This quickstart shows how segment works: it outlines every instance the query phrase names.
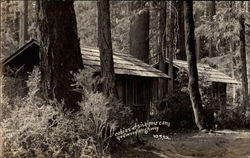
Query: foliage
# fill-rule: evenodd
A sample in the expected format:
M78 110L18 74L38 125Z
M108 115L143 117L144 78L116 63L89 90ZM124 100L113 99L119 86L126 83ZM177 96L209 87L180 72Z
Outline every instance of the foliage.
M12 106L9 104L10 100L10 98L8 98L3 92L1 95L1 102L0 117L0 122L4 119L8 117L9 117L10 111L12 110ZM3 77L1 77L1 83L4 83L5 82ZM5 85L0 85L3 86Z
M4 120L1 125L2 125L4 132L4 156L7 157L74 157L94 157L97 153L93 138L82 132L84 130L89 126L85 126L86 119L84 115L78 118L81 112L77 113L78 114L65 113L60 109L61 105L55 101L47 103L37 96L39 88L37 81L39 81L39 71L35 69L33 73L30 75L28 83L29 91L27 96L15 104L14 108L11 112L9 117Z
M158 119L163 120L169 121L171 125L170 127L173 128L190 128L194 127L194 122L192 109L189 95L188 86L188 74L182 69L178 71L177 79L176 77L175 82L174 80L175 84L174 92L172 95L168 95L164 100L166 100L158 106L157 109L159 112Z
M3 24L1 27L0 33L2 38L6 40L0 40L1 46L1 57L9 56L12 53L17 49L19 45L20 31L20 17L21 19L24 11L23 8L23 2L21 1L4 1L6 2L1 2L1 15L2 17L0 23ZM28 14L29 18L28 19L28 33L30 38L36 38L36 23L35 25L36 20L35 7L36 6L34 1L29 1Z
M190 100L188 86L188 75L186 71L182 69L180 69L177 73L177 77L175 81L175 90L173 94L174 95L169 95L165 100L165 104L161 104L159 108L157 109L162 112L159 114L161 119L163 118L171 122L171 127L177 128L178 127L185 127L187 128L194 127L194 121L192 113L193 113ZM220 108L222 103L215 97L211 94L212 84L212 82L208 82L207 79L209 76L208 76L203 75L199 76L199 88L203 105L203 108L205 111L208 123L211 127L211 129L214 125L214 114L218 112L218 108ZM181 100L178 98L182 98Z
M106 157L108 153L107 149L108 149L110 141L113 136L115 130L118 126L118 121L114 119L122 113L125 113L122 108L112 108L116 102L106 97L101 93L94 91L90 88L84 89L86 86L80 83L87 83L79 79L86 79L86 75L91 74L86 70L81 71L77 76L78 90L81 88L81 92L84 92L84 100L79 103L80 107L80 110L76 112L71 112L63 111L61 107L63 103L59 103L56 101L52 101L46 102L39 97L39 90L40 72L35 68L33 72L29 77L29 81L27 83L29 90L28 95L21 100L18 100L11 111L9 117L6 117L1 124L1 126L4 132L4 155L6 158L19 157L63 157L82 158ZM83 74L87 74L82 78L78 76ZM122 111L116 111L117 109Z
M239 103L238 102L238 106L233 106L228 103L223 104L223 106L227 108L223 110L219 110L217 109L221 107L221 102L216 98L211 95L212 82L207 82L206 79L210 77L208 76L200 76L199 79L200 90L203 106L206 113L207 118L209 125L213 127L216 126L223 129L226 128L234 129L239 128L249 128L250 122L249 118L250 118L249 111L246 113L242 113L242 110ZM181 101L177 98L186 98L178 95L181 95L181 93L188 94L188 77L184 70L180 70L178 73L178 76L176 80L178 81L178 85L176 95L177 96L172 97L177 99L170 101L174 103L183 102L183 99ZM188 97L186 102L186 103L190 102ZM184 111L188 112L189 109L185 109ZM174 112L175 111L179 108L174 108ZM191 106L191 103L187 104ZM184 114L182 117L185 116ZM176 107L178 106L173 106Z
M133 13L129 12L129 6L130 2L118 1L112 1L111 4L111 18L112 36L112 41L114 48L113 46L114 51L125 53L129 54L129 35L130 23L130 19L132 14ZM126 7L121 7L124 6Z
M80 92L85 95L86 94L92 92L99 94L100 88L100 86L103 80L102 79L97 72L95 74L93 70L89 68L85 68L84 70L79 71L79 73L75 75L76 81L77 82L73 85L76 87L76 91ZM118 125L121 127L129 126L132 120L131 119L132 113L130 108L129 107L122 104L122 101L115 98L108 98L107 105L109 108L110 106L110 114L109 116L111 120L116 120ZM84 99L88 99L89 98L85 96Z
M81 46L87 46L96 47L97 45L97 34L98 36L97 27L97 4L98 3L89 1L89 2L76 1L75 3L74 1L74 6L76 14L78 31L78 35L80 39Z
M249 14L248 12L244 12L244 9L240 7L240 2L235 2L235 4L232 2L217 2L216 5L216 15L214 15L212 21L211 21L209 16L207 14L203 13L203 14L200 18L200 23L201 24L197 25L196 32L199 35L208 38L212 38L214 42L214 45L216 45L216 49L218 52L217 56L218 55L223 55L227 54L230 50L229 44L231 43L232 45L233 52L237 52L239 48L239 31L240 27L239 22L239 16L243 16L247 19L249 18ZM198 3L197 1L195 9L196 7L197 12L202 13L200 8L207 8L207 3L209 2L204 2ZM230 3L232 3L232 6L230 6Z
M170 128L194 128L195 126L193 117L192 113L194 113L192 111L190 99L188 94L184 92L178 91L173 95L169 95L165 98L166 102L161 103L157 108L157 109L159 112L156 118L156 119L170 122Z
M236 106L238 107L234 107L231 109L227 109L227 110L223 112L219 112L216 116L216 123L219 128L225 129L233 129L246 128L250 128L250 113L248 110L247 112L243 114L242 111L242 107Z

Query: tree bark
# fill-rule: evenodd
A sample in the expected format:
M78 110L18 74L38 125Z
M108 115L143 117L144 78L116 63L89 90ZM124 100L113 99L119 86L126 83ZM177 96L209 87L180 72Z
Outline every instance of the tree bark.
M240 53L242 69L242 97L243 95L242 103L243 107L243 111L244 113L249 105L248 88L247 68L246 55L246 48L245 31L245 21L244 14L242 13L239 20L240 26ZM244 3L242 0L242 8L244 7L243 3Z
M234 62L236 60L234 58L233 43L232 39L230 39L230 46L229 44L230 50L230 57L232 61L231 64L231 77L234 78L235 78L234 67L235 67L234 64L235 66ZM235 105L236 101L235 103L236 97L236 86L237 85L233 84L233 93L232 97L233 101L232 99L232 104Z
M116 88L115 83L115 75L114 71L113 54L112 47L111 34L110 13L110 9L109 0L98 0L98 44L100 53L101 71L101 75L103 79L103 83L102 83L104 95L109 96L118 97Z
M168 74L170 77L170 79L168 81L168 93L173 93L174 86L173 69L173 61L175 49L175 17L175 13L174 9L173 9L176 5L174 1L170 1L171 5L169 5L169 18L168 28L169 38L168 42L169 44L168 57L169 61L168 70Z
M209 13L210 21L212 24L213 20L213 17L216 13L216 2L214 1L210 1L209 4ZM209 57L213 57L215 56L215 52L212 50L215 50L213 43L213 39L211 36L209 39Z
M15 14L15 18L14 23L16 32L15 30L15 40L19 42L18 43L20 42L20 35L19 37L20 34L19 33L20 29L19 31L20 27L20 13L18 10Z
M143 61L148 63L149 53L149 10L148 8L144 8L144 9L135 14L136 15L132 18L130 26L130 43L129 41L130 47L130 54L139 59Z
M190 98L192 105L195 121L196 124L200 131L201 130L207 128L205 114L202 106L202 102L199 90L198 79L198 75L196 58L195 49L195 40L194 31L193 10L193 6L192 1L186 1L188 0L184 1L184 19L185 33L185 37L186 53L188 65L189 79L189 90Z
M29 39L28 36L28 4L29 6L28 0L24 0L24 8L23 23L23 32L24 30L23 35L23 40L24 42L28 40Z
M250 2L248 1L244 2L247 4L245 4L246 6L246 12L250 12Z
M77 32L77 28L75 11L74 9L73 0L69 0L65 1L61 0L54 1L48 0L37 0L37 12L40 42L41 74L41 85L42 93L46 100L51 99L56 99L60 101L64 100L64 108L70 110L78 110L79 107L77 103L79 101L82 99L82 95L77 92L73 91L72 82L73 76L71 72L77 72L78 70L83 68L79 40Z
M185 44L185 40L184 23L184 7L183 2L182 0L178 0L177 3L177 7L178 21L177 23L178 25L177 43L177 50L178 50L176 55L176 59L181 60L182 60L186 61Z
M19 45L22 46L25 42L26 41L28 40L28 7L29 3L28 5L28 0L23 0L23 11L21 15L22 15L20 19L20 28L19 33L20 31L19 36L20 36L19 41Z
M160 70L165 73L167 73L167 66L165 61L166 55L166 20L167 16L166 11L166 2L160 2L160 12L159 27L160 31L159 50L159 70ZM165 94L166 94L167 90L167 81L164 79L159 79L159 90L158 97L159 99L163 99Z
M234 69L236 64L234 56L234 46L233 48L234 42L232 38L230 38L229 42L230 40L229 46L230 48L229 49L230 57L232 62L231 63L231 77L234 78L235 78L235 73ZM235 105L236 101L236 86L235 84L231 85L233 86L233 90L231 91L233 91L232 98L232 105ZM234 11L232 10L235 9L235 2L231 1L229 2L230 12Z
M198 63L200 59L200 54L201 50L200 52L201 45L200 47L201 43L201 40L199 35L197 35L196 38L196 58Z

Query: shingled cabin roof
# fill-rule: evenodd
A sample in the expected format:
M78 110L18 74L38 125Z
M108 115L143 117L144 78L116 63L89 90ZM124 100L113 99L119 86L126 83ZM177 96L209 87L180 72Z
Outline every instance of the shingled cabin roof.
M131 75L147 77L149 77L170 78L170 77L153 67L136 58L129 54L125 54L114 52L113 54L114 64L115 74L120 74ZM100 70L100 54L98 49L96 48L86 47L81 49L83 64L91 67L98 71Z
M158 70L140 60L137 59L129 54L113 53L114 63L115 74L133 75L136 76L149 77L170 78L170 77ZM2 60L0 63L1 66L4 66L12 64L16 65L31 64L37 65L39 62L39 52L38 54L39 49L39 45L37 41L33 39L32 39L21 47L18 50L8 57ZM97 48L85 47L87 48L82 48L81 52L82 54L83 63L85 66L89 66L93 68L97 71L100 71L100 60L99 51Z
M33 39L31 40L22 46L20 47L13 53L9 56L0 61L1 68L3 66L14 64L12 65L21 65L25 63L25 64L38 65L39 63L39 55L38 51L39 49L39 45L37 41ZM32 52L32 56L31 54L28 54Z
M217 70L213 68L208 65L199 63L197 63L198 74L201 76L205 76L207 81L216 82L225 83L234 84L238 84L241 83L232 78L224 73ZM179 60L173 60L173 66L179 69L183 69L187 71L188 71L188 65L187 61ZM169 63L169 61L170 60L166 59L166 62Z

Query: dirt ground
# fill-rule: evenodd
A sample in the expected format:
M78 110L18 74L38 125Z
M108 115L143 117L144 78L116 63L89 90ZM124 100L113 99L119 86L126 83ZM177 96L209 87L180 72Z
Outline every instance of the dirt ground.
M217 131L213 133L199 133L195 131L175 132L166 131L165 135L168 135L169 139L157 139L150 136L145 137L146 143L145 145L140 145L135 147L131 147L124 150L121 150L112 157L127 158L250 158L250 131L238 131L224 130L222 131Z

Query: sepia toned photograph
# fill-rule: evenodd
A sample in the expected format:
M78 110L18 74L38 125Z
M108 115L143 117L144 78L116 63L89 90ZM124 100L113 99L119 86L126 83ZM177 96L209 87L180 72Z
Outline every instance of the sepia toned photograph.
M0 0L0 158L250 158L250 22L250 1L207 1L177 0L66 0Z

